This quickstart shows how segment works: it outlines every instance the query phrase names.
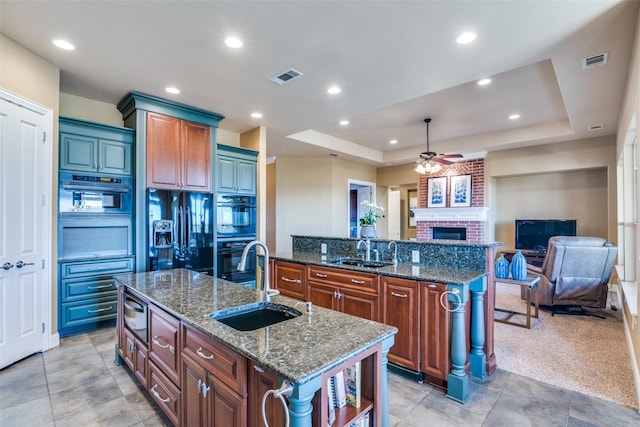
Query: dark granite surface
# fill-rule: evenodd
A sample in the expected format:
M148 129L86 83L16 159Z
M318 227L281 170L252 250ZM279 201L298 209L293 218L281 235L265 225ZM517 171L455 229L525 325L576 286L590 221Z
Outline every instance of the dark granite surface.
M317 253L301 252L295 252L291 253L282 253L272 254L271 258L276 260L293 262L298 263L319 265L329 267L377 274L415 280L429 281L438 283L466 285L477 279L486 275L486 271L476 270L469 270L404 263L376 268L359 267L355 266L334 264L328 261L341 256L329 254L325 256Z
M313 306L311 314L307 314L305 303L281 296L272 297L273 302L293 307L304 314L299 317L253 331L241 332L209 317L212 313L235 308L260 301L260 292L228 281L184 269L117 275L115 279L146 297L166 311L187 322L239 353L251 359L293 382L301 384L395 334L396 328L319 307Z

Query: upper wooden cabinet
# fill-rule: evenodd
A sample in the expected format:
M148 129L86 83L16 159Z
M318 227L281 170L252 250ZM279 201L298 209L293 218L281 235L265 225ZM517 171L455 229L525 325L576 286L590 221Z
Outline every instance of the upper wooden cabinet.
M113 127L69 118L61 117L59 121L60 169L67 170L122 175L132 175L132 145L135 133L130 129Z
M147 187L163 189L184 189L207 192L211 190L210 180L211 160L211 133L210 126L151 112L147 112Z
M218 145L218 150L216 158L216 188L218 192L227 193L255 195L257 184L257 152L236 147Z

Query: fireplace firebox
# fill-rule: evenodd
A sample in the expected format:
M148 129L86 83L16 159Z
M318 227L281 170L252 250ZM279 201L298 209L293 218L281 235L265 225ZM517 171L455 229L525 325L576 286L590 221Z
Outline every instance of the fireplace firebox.
M466 240L466 228L462 227L433 227L433 239L446 240Z

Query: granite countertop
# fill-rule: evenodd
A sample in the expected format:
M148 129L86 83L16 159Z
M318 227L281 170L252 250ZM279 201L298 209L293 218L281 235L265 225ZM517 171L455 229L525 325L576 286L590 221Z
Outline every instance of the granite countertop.
M469 270L435 267L409 263L404 263L376 268L361 267L348 265L334 264L326 261L341 257L338 255L323 255L315 253L297 252L291 253L282 253L272 254L271 258L276 260L293 262L304 264L311 264L328 267L349 270L383 275L415 280L427 281L448 284L467 285L477 279L486 275L486 271Z
M397 328L320 307L313 306L311 315L306 312L306 303L282 296L273 297L272 302L292 307L302 312L301 316L273 325L253 331L239 331L209 317L213 313L261 301L261 292L221 279L184 269L116 275L115 279L142 295L166 311L185 321L234 350L295 383L302 384L393 335L397 332Z

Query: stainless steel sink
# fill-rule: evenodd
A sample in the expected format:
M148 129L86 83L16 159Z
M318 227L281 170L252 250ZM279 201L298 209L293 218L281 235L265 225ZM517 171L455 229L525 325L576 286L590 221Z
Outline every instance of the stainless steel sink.
M255 330L282 322L300 316L301 312L290 307L284 305L268 302L262 302L243 306L229 310L213 313L211 317L237 330L244 331L250 331Z
M346 257L337 258L328 260L327 263L335 264L340 265L347 265L361 267L374 268L378 268L393 265L393 262L383 261L372 261L374 260L367 261L362 259L356 258Z

